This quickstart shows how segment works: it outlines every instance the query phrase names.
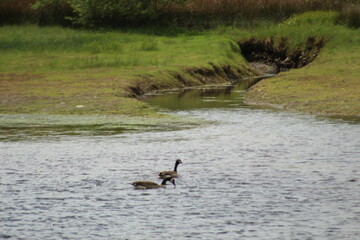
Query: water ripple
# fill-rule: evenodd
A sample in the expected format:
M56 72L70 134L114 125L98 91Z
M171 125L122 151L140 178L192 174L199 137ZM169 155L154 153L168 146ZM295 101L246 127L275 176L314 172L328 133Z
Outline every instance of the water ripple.
M210 109L183 111L178 114L205 118L217 123L176 131L146 132L115 136L63 138L42 141L0 142L0 213L0 239L204 239L360 239L360 182L358 177L360 172L360 126L341 121L318 119L308 116L264 110L231 108L214 110ZM160 183L156 173L163 170L171 170L177 157L184 162L179 167L180 178L176 179L177 186L168 185L166 189L135 191L131 185L131 181L148 180Z

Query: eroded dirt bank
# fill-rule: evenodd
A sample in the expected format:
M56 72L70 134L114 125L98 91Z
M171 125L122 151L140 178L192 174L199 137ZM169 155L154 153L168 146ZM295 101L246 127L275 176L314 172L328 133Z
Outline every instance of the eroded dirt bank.
M358 66L359 55L355 48L345 48L341 46L336 46L337 50L333 51L334 47L330 42L325 43L324 38L309 37L303 47L290 48L287 39L282 39L278 42L271 38L261 40L251 39L239 42L243 54L246 58L259 72L279 74L273 77L260 82L250 88L245 95L246 101L249 104L263 105L306 113L326 115L349 116L360 117L360 94L359 96L360 88L358 74ZM298 70L283 72L292 68L296 68ZM308 64L314 61L314 64Z
M211 63L209 67L199 68L190 68L186 69L182 72L168 72L163 74L168 78L166 81L155 81L157 80L146 76L140 76L138 80L135 83L135 84L126 88L129 97L138 97L146 93L154 91L173 87L178 88L190 87L195 86L209 84L216 84L225 83L232 84L237 82L243 78L251 76L255 76L259 74L258 72L249 66L241 65L236 66L232 65L227 65L217 66Z
M259 40L259 39L252 38L240 41L238 43L241 49L242 55L246 58L250 65L262 73L269 73L274 74L294 68L300 68L312 62L318 55L325 42L323 38L315 37L309 37L303 47L291 47L290 40L286 38L275 39L271 37L266 39Z

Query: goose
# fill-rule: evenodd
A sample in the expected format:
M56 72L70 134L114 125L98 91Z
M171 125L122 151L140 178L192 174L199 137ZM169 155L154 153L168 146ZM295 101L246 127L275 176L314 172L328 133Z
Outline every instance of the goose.
M163 171L159 173L159 177L160 179L164 179L167 176L171 176L172 178L176 178L178 177L177 170L178 165L182 163L183 162L179 159L177 159L175 163L175 166L173 171Z
M166 177L165 177L161 183L162 184L158 184L154 182L150 181L136 181L131 184L136 188L134 189L148 189L161 188L165 188L166 186L166 182L170 182L175 186L176 186L175 181L172 177L168 176Z

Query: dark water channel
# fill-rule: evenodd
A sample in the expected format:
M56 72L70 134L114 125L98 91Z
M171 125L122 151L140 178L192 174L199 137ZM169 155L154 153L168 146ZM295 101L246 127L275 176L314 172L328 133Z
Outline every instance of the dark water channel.
M315 239L360 239L360 122L325 118L251 107L242 102L245 86L231 87L212 87L204 89L163 94L147 100L153 104L179 115L204 119L212 122L197 127L170 131L126 132L108 135L81 135L65 134L55 137L44 134L35 138L27 138L17 141L6 141L6 135L0 143L0 239L228 239ZM171 170L177 157L183 161L178 170L181 177L176 180L177 187L169 186L165 189L134 190L130 183L137 180L149 180L159 182L156 177L158 171Z

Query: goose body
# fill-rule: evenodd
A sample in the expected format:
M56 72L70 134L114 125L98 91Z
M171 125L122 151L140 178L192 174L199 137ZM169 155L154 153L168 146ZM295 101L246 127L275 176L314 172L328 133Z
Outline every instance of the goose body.
M159 177L160 179L164 179L168 176L170 176L172 178L176 178L178 177L177 170L178 165L182 163L183 162L179 159L177 159L175 163L174 170L172 171L163 171L159 173Z
M168 181L172 183L176 187L175 180L168 176L169 177L164 178L164 180L160 183L162 184L158 184L154 182L150 181L136 181L131 184L136 188L134 189L148 189L161 188L165 188Z

